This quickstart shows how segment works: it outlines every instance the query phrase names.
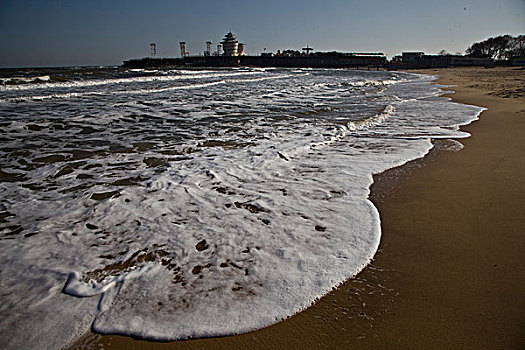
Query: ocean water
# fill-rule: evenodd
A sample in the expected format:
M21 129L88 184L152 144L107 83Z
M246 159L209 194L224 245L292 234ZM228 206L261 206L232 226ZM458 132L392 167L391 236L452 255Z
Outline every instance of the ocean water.
M425 155L432 147L431 140L468 137L457 128L476 119L482 108L454 103L440 95L439 87L430 83L433 77L399 72L311 69L130 70L116 68L68 68L0 71L0 348L59 348L89 330L163 340L236 334L267 326L299 312L348 278L354 276L372 260L380 240L380 215L368 198L372 175Z

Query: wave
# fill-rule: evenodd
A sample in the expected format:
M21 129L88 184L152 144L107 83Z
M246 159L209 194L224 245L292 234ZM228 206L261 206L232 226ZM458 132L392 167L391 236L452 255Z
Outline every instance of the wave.
M54 99L62 99L79 98L89 96L119 95L148 94L161 93L171 91L202 88L217 85L231 83L248 83L268 80L283 79L288 78L292 75L283 75L279 76L265 77L246 79L227 79L203 83L198 83L187 85L174 86L162 88L145 89L123 90L75 92L56 94L29 96L12 97L10 98L0 99L0 102L19 102L38 101Z
M44 75L46 76L28 77L18 77L0 78L0 85L7 86L16 86L24 84L32 84L43 83L51 81L51 77L48 75Z
M394 106L390 105L386 105L381 112L363 120L357 121L352 121L347 123L347 126L350 131L355 131L367 128L378 125L382 123L390 116L394 114L396 110Z
M31 90L51 88L79 88L108 85L120 85L136 83L166 82L190 79L204 79L219 78L231 76L252 75L262 74L264 72L252 71L247 71L243 72L206 73L202 74L203 73L162 76L147 76L127 78L104 79L98 80L73 81L67 82L48 83L29 85L16 85L0 87L0 91L14 91Z

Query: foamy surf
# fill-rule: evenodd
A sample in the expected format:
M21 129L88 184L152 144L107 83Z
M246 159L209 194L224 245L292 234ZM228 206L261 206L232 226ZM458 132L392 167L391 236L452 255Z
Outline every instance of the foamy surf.
M467 137L456 126L474 121L482 109L448 102L427 77L402 73L335 70L237 69L201 72L105 72L104 83L90 81L86 72L77 83L79 73L49 72L72 75L68 84L0 91L2 173L0 223L2 302L1 330L10 336L0 339L1 348L60 348L91 327L98 332L125 334L154 340L167 340L234 334L264 327L303 310L340 283L358 273L373 257L380 240L380 219L377 210L367 198L374 174L422 156L432 147L431 139ZM160 74L154 80L149 76L121 77L127 74ZM47 325L36 330L34 324Z

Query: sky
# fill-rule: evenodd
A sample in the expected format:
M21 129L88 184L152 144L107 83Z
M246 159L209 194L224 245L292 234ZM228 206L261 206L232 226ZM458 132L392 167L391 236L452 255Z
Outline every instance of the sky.
M444 50L451 53L464 52L472 43L503 34L517 35L525 33L525 0L263 0L256 1L244 0L66 0L0 0L0 67L30 67L108 65L120 65L123 60L150 56L150 43L157 43L157 57L180 57L179 42L185 40L189 54L202 54L206 47L205 42L212 41L215 47L230 30L246 45L246 52L252 55L286 49L300 49L308 45L318 51L383 52L390 58L404 51L421 51L431 54Z

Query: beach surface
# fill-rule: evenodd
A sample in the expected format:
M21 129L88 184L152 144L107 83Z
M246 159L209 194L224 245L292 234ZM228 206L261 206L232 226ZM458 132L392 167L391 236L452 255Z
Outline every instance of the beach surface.
M450 96L454 101L488 108L480 116L480 120L461 128L473 136L459 141L465 146L460 152L440 151L440 143L424 158L375 176L370 197L379 210L382 224L381 244L373 262L355 278L348 281L307 310L275 325L253 332L236 336L165 343L151 342L113 335L87 334L72 345L71 349L278 349L328 348L333 349L525 349L525 263L522 257L525 250L525 151L525 69L507 67L493 69L467 68L425 70L420 73L437 75L439 84L456 86L448 88L456 92Z

